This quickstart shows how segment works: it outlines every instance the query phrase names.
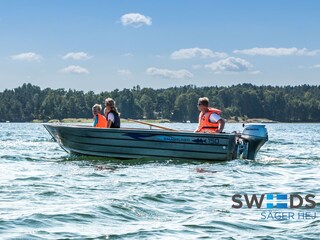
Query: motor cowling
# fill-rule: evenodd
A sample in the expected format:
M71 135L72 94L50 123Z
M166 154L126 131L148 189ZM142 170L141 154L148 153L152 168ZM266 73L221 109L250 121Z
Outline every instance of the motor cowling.
M237 159L238 158L240 158L254 160L258 151L264 144L264 143L268 141L268 133L266 128L264 124L251 123L249 124L244 124L244 128L242 133L240 135L238 141Z

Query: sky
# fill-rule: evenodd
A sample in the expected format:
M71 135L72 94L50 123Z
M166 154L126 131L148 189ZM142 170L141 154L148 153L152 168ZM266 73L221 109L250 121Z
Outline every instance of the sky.
M100 92L133 87L138 85L142 87L165 88L192 84L198 86L228 86L244 83L250 83L256 85L298 85L305 84L320 85L320 1L276 0L255 1L251 0L236 1L196 0L135 0L128 1L80 0L0 0L0 91L16 88L27 82L45 88L61 88Z

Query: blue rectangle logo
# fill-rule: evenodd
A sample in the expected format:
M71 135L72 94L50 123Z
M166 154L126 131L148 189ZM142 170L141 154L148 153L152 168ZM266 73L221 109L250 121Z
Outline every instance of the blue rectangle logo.
M287 194L277 194L277 200L287 200L288 198L287 199Z

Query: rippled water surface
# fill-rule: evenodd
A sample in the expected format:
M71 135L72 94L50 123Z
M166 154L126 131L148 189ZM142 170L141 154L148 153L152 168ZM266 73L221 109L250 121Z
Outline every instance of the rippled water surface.
M121 160L69 155L54 142L41 124L13 123L0 123L0 239L319 239L320 233L319 187L320 167L320 124L267 124L270 139L259 152L256 161L236 160L225 162L203 162L176 160L161 160L152 159L119 161ZM315 194L317 203L313 213L317 214L317 218L280 220L261 219L261 209L244 207L240 209L231 208L233 194L264 194L262 193ZM196 124L162 124L171 128L194 130ZM241 124L227 124L226 131L241 130ZM133 123L126 126L137 127ZM299 211L311 211L306 208Z

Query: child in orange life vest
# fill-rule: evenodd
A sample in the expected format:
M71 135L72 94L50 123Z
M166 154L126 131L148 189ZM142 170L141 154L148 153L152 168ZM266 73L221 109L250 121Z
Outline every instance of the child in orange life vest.
M107 122L105 117L100 113L102 108L103 107L99 104L95 104L92 108L92 112L94 116L93 118L94 124L93 122L93 127L104 128L108 127L107 126Z

